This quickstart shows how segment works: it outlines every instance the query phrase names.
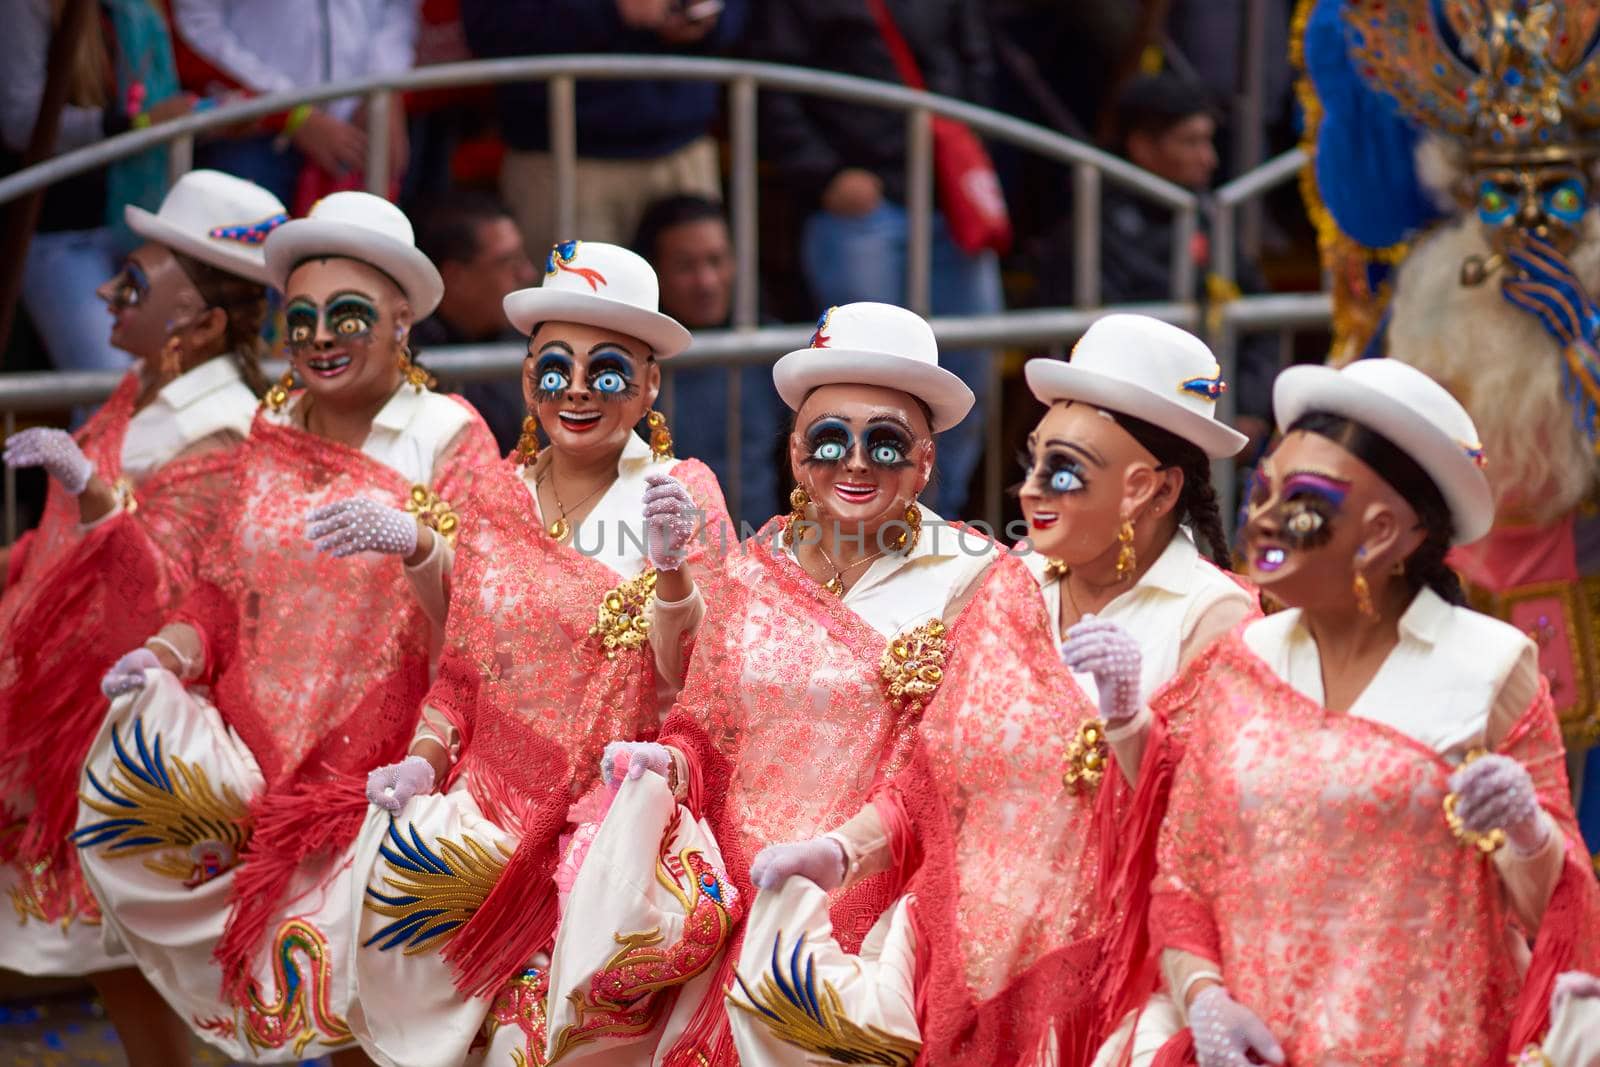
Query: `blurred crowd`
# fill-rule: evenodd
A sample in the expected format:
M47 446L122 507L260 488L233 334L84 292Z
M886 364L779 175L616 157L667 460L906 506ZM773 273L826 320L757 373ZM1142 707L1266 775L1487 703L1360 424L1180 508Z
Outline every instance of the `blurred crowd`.
M571 53L748 57L912 85L1003 110L1108 148L1155 175L1197 192L1293 143L1295 133L1286 45L1290 0L1126 0L373 0L84 0L93 10L52 71L52 46L77 0L0 0L0 127L8 172L41 148L35 127L53 77L66 99L48 148L56 153L251 96L457 60ZM546 248L563 236L630 244L657 266L664 310L695 331L730 325L735 254L723 204L726 135L721 87L686 81L581 81L577 89L576 233L555 233L554 173L542 83L404 94L389 109L390 196L404 207L447 283L445 303L415 332L419 347L500 340L508 331L499 297L537 281ZM762 321L809 321L825 306L859 300L905 301L907 240L905 119L894 112L817 97L762 93L759 123ZM58 369L118 369L128 357L110 347L95 288L114 274L130 242L120 223L124 203L158 205L168 174L164 149L50 187L24 262L21 299L37 351ZM974 239L937 196L930 311L940 316L1073 303L1071 175L1056 165L990 145L1013 239ZM359 97L303 107L198 142L193 163L253 179L300 213L329 191L365 187L368 121ZM1170 298L1171 213L1107 184L1101 207L1101 302L1111 304ZM771 452L783 414L765 368L749 368L738 381L742 420L741 511L762 517L779 508ZM1306 284L1309 241L1298 205L1273 214L1232 273L1244 292ZM931 507L948 516L967 512L985 436L976 416L942 439ZM1263 438L1278 345L1245 343L1234 389L1240 429ZM523 413L519 385L513 381L463 387L509 449ZM729 374L714 368L675 373L672 402L678 410L720 411L728 401ZM678 420L679 450L702 458L729 480L726 431L718 419ZM984 404L991 352L941 354ZM1204 229L1193 244L1200 298L1218 300ZM1245 61L1252 32L1266 61L1257 75ZM12 342L6 369L26 366L26 342ZM1247 25L1253 7L1266 24ZM1280 264L1264 273L1257 256Z

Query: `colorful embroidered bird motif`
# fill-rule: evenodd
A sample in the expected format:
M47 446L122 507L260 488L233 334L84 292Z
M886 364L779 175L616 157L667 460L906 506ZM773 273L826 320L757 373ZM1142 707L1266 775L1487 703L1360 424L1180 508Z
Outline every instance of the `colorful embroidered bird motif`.
M93 791L80 794L84 804L106 819L78 828L71 836L80 850L104 845L109 857L155 854L144 861L147 870L176 879L193 889L234 867L249 838L249 810L231 787L223 786L219 795L212 787L204 769L175 756L163 759L160 734L147 746L141 718L133 723L134 753L130 753L115 725L111 733L115 758L107 786L87 767L84 773Z
M828 348L831 341L826 332L829 325L832 313L836 309L830 306L819 318L816 328L809 342L809 348Z
M364 942L363 947L377 946L385 951L404 945L404 955L415 955L442 947L480 907L504 870L507 855L502 847L498 858L471 836L464 836L461 844L443 837L437 839L438 851L431 850L412 825L404 835L392 818L386 840L379 852L395 873L384 876L384 883L395 895L386 895L368 887L366 909L393 920Z
M1179 387L1180 391L1189 393L1215 402L1228 388L1222 377L1220 365L1211 376L1191 378L1182 382Z
M805 938L797 937L788 960L787 975L781 960L781 934L774 939L769 973L762 975L757 996L736 972L735 980L750 1003L741 1002L730 990L728 1004L763 1019L776 1037L799 1048L839 1063L879 1065L886 1067L912 1067L920 1052L921 1044L886 1032L876 1027L858 1025L845 1015L837 988L823 980L819 996L814 957L801 958Z
M545 1048L547 1037L547 1024L545 1006L549 990L549 971L529 968L503 986L492 1003L485 1023L484 1038L492 1038L496 1030L504 1026L516 1026L523 1035L523 1048L510 1050L513 1067L545 1067Z
M347 1023L334 1012L328 1000L333 983L332 964L324 934L300 918L283 923L273 940L273 977L279 996L271 1003L263 1002L258 981L251 979L245 1003L237 1006L244 1038L252 1052L291 1046L297 1057L314 1041L320 1039L325 1046L334 1047L354 1040ZM224 1033L225 1019L199 1023L202 1028Z
M553 1064L571 1049L602 1037L633 1037L648 1031L655 1023L664 1002L648 994L684 984L705 971L725 946L732 927L743 912L737 888L696 849L690 848L676 855L663 853L657 861L657 881L675 897L687 916L681 938L671 946L663 946L660 930L614 935L622 947L591 980L587 995L577 991L570 994L578 1021L564 1027L551 1045L549 1063ZM679 820L676 815L663 834L663 842L672 841Z
M572 266L582 242L574 240L556 242L547 258L546 276L555 276L559 271L575 274L587 282L592 291L598 291L599 287L609 284L604 275L592 268Z

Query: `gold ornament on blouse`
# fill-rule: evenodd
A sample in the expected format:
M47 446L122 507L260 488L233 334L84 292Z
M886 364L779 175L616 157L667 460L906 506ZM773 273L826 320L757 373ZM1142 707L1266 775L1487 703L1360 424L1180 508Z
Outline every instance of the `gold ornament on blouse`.
M1484 855L1492 854L1506 842L1506 834L1501 828L1495 828L1485 832L1474 831L1467 828L1456 810L1459 802L1458 795L1452 792L1444 798L1443 809L1446 822L1457 839L1469 847L1475 848ZM1463 768L1488 753L1482 748L1469 751L1462 764Z
M896 709L921 707L930 700L943 680L943 671L946 661L946 627L940 619L933 619L891 639L880 659L880 674L886 694Z
M598 610L596 623L589 630L590 636L599 638L608 660L614 660L619 650L639 649L647 642L652 624L646 612L656 586L657 576L655 569L650 569L639 576L624 582L605 594Z
M455 547L460 521L449 502L439 496L425 485L417 484L412 486L405 507L405 511L416 516L419 524L433 530L451 546Z
M116 498L118 508L125 513L132 514L138 510L139 504L132 481L125 476L117 478L113 486L113 492Z
M1062 776L1063 786L1076 792L1097 787L1103 778L1107 764L1108 754L1104 721L1092 718L1081 725L1076 736L1068 742L1065 752L1066 767Z

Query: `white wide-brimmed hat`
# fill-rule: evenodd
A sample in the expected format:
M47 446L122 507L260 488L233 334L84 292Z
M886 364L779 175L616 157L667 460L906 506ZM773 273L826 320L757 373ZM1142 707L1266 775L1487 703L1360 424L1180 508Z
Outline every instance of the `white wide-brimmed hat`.
M504 297L503 306L508 320L525 334L532 334L540 323L551 321L576 323L615 331L643 341L658 360L669 358L687 349L692 338L679 322L659 310L659 279L648 262L630 250L612 244L571 240L557 243L547 256L544 281L540 286L514 291Z
M1455 528L1454 544L1470 544L1488 533L1494 518L1493 496L1483 469L1487 463L1476 427L1468 413L1448 391L1419 370L1392 358L1359 359L1340 370L1320 365L1293 366L1280 373L1274 385L1274 411L1279 430L1285 430L1307 412L1323 412L1347 418L1385 437L1412 458L1436 484L1451 513Z
M285 207L272 193L249 181L213 170L201 169L185 173L172 185L155 214L131 203L124 208L125 221L135 234L219 269L262 284L271 283L262 248L269 235L288 220Z
M445 286L433 262L415 246L413 227L404 213L389 201L365 192L349 191L334 193L318 201L305 218L289 221L276 229L266 241L265 252L271 282L282 289L294 267L311 258L340 257L361 261L383 272L403 290L414 320L424 319L438 307Z
M797 411L811 391L826 384L876 385L905 392L925 402L932 413L932 430L942 432L960 423L974 405L974 394L958 376L939 366L937 343L930 325L917 314L898 306L872 302L858 302L829 308L821 317L809 347L785 354L773 367L773 379L779 395L790 408Z
M1068 362L1047 358L1032 359L1024 366L1026 380L1035 397L1047 405L1060 401L1075 401L1147 421L1191 442L1213 459L1236 455L1249 438L1215 419L1216 400L1226 388L1217 359L1203 341L1182 329L1145 315L1117 313L1096 320L1075 346Z

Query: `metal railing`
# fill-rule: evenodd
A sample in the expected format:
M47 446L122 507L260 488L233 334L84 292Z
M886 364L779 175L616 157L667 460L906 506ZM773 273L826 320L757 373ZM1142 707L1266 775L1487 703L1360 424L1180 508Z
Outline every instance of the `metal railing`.
M758 327L757 104L761 90L816 96L902 111L906 118L908 247L906 306L925 315L930 311L934 203L932 117L960 120L990 141L1011 145L1071 168L1073 195L1074 307L933 320L942 347L1061 346L1073 340L1100 314L1100 203L1106 180L1172 212L1171 302L1139 309L1210 336L1226 377L1234 377L1238 332L1323 327L1329 318L1325 294L1250 296L1224 304L1203 322L1191 249L1204 205L1194 194L1086 143L993 110L893 84L812 69L725 59L576 55L485 60L439 65L262 96L101 141L0 179L0 204L147 149L167 145L174 176L191 166L195 137L297 108L358 95L366 102L368 188L382 195L389 189L389 112L392 92L533 81L548 81L549 140L555 175L554 232L570 235L576 213L576 83L579 79L705 81L726 85L731 164L728 201L736 259L732 329L697 333L692 349L663 369L713 365L729 368L726 426L730 467L724 489L736 514L740 507L740 366L771 361L809 337L810 326ZM19 412L102 400L116 384L116 374L0 374L0 411L8 434ZM1214 213L1213 270L1231 280L1238 208L1295 176L1304 160L1293 151L1222 187L1208 207ZM524 351L517 344L431 349L427 361L436 372L458 381L516 376ZM985 409L985 516L997 523L1001 508L1001 360L991 359ZM14 478L5 472L5 530L9 541L14 525ZM1219 491L1231 494L1232 477L1219 479Z

